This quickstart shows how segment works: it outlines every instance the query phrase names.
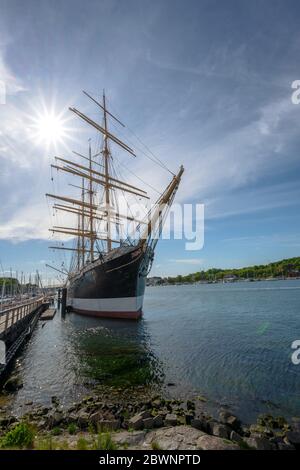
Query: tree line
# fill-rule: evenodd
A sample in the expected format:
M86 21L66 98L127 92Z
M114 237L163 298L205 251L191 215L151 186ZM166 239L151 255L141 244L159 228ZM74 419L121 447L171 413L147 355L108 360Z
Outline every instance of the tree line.
M238 279L258 279L290 277L300 277L300 257L296 257L292 258L286 259L264 265L257 265L233 269L227 269L213 268L196 272L186 275L180 275L173 277L168 277L163 280L171 284L178 283L189 283L203 281L220 281L230 277Z

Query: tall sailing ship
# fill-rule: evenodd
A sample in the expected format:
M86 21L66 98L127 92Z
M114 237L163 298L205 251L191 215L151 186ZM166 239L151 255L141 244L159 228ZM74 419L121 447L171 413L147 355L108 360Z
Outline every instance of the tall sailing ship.
M56 162L50 167L79 179L79 185L72 185L80 190L80 197L76 198L54 194L45 194L50 198L55 200L53 207L55 213L63 213L65 219L75 215L76 227L54 226L50 229L53 233L68 235L74 241L71 248L63 243L50 247L51 249L72 251L72 256L66 279L67 297L67 308L80 314L115 318L138 319L142 313L146 279L153 262L155 246L161 233L162 227L179 185L184 169L182 165L177 174L172 174L172 180L158 198L155 205L140 218L131 212L130 198L140 201L148 201L149 197L146 191L120 178L116 171L112 148L116 147L136 158L136 152L126 143L111 132L109 124L125 127L123 123L107 109L106 100L104 92L101 101L84 92L101 110L102 120L101 125L75 108L69 108L71 112L97 131L101 135L99 151L92 155L91 141L89 141L88 156L72 152L87 162L79 162L55 156ZM167 168L152 152L152 160ZM120 205L128 209L120 212Z

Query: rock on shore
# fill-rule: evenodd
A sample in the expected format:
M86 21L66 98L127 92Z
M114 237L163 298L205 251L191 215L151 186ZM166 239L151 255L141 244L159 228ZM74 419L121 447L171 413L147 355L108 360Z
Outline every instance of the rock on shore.
M58 397L52 397L51 406L47 407L41 405L32 407L20 417L12 416L5 410L0 411L0 439L20 421L24 421L36 430L37 440L51 436L51 440L59 445L75 449L79 439L84 439L87 446L96 444L93 436L105 432L109 433L111 441L119 448L130 449L197 450L235 450L244 449L267 450L285 450L299 449L300 443L300 420L296 419L289 425L284 418L267 415L259 417L257 423L245 428L237 417L226 410L220 410L218 421L197 408L197 400L172 400L162 397L126 398L122 400L100 394L88 397L66 409L60 405Z

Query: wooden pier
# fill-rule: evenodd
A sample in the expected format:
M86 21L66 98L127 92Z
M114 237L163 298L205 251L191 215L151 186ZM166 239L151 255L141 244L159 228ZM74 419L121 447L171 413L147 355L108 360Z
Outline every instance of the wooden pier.
M20 303L17 303L10 307L3 310L0 314L0 338L4 334L17 323L22 320L29 315L40 306L44 303L44 295L39 297L35 297L24 301Z
M29 337L33 330L41 313L49 306L49 303L44 295L40 295L29 299L23 299L23 301L16 302L0 311L0 340L4 342L6 354L5 355L6 360L4 364L0 362L0 377L1 377L25 340Z
M43 321L44 320L52 320L54 317L56 313L56 308L52 307L50 307L42 313L39 318L39 319Z

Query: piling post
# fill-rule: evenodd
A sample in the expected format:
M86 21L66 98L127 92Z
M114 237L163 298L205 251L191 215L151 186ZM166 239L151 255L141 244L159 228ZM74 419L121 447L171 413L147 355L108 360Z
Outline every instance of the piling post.
M62 315L65 315L66 311L67 292L67 290L66 288L62 288L61 293L62 294L61 297L61 311Z

